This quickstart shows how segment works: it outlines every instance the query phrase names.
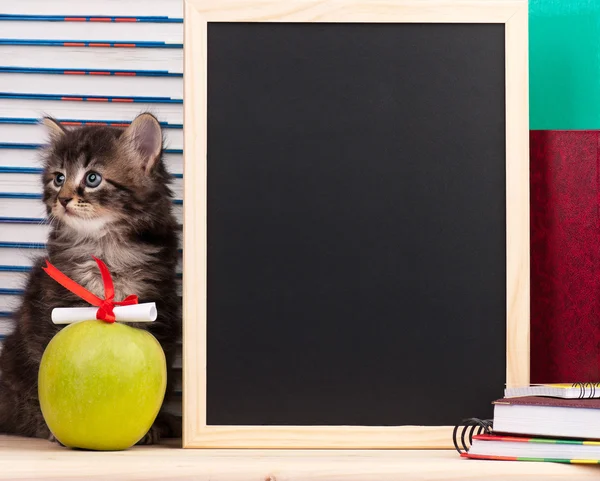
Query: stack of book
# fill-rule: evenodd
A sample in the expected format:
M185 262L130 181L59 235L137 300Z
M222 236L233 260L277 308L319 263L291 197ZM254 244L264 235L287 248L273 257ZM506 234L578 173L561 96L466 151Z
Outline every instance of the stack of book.
M494 413L491 431L473 436L471 445L463 457L478 459L600 464L600 383L575 383L573 384L550 384L506 389L504 398L494 402Z

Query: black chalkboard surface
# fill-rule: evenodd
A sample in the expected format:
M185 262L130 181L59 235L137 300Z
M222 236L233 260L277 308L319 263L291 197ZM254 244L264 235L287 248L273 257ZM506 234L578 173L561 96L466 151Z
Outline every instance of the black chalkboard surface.
M208 23L207 98L207 425L352 425L357 426L452 425L469 416L490 417L492 400L502 396L506 380L506 323L505 32L503 24L374 24L228 23Z

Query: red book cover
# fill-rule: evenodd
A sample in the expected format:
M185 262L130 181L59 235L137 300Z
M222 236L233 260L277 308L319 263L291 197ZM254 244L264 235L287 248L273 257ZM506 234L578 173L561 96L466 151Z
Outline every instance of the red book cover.
M600 273L599 170L598 165L599 131L530 131L531 245L531 382L536 383L567 382L600 382Z
M600 398L586 399L567 399L539 396L524 396L526 397L510 398L504 398L494 401L493 404L501 404L515 406L541 406L554 408L558 407L562 407L578 409L600 409Z

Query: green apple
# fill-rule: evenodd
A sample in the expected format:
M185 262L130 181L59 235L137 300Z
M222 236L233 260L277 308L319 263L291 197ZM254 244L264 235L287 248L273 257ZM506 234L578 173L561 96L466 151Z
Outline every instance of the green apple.
M109 323L99 320L90 320L69 325L63 329L50 341L42 357L38 379L39 400L43 416L50 430L59 442L69 447L96 450L122 450L131 447L146 434L157 416L165 395L167 374L165 355L159 343L149 332L118 323Z

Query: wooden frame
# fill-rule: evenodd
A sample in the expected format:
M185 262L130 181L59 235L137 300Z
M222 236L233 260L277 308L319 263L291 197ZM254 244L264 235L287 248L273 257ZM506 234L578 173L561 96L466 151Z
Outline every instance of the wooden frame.
M206 239L207 71L207 23L213 21L230 22L243 21L278 22L501 23L505 25L506 104L507 294L507 385L523 385L529 382L529 221L528 76L528 28L526 0L374 0L185 0L185 94L184 167L184 274L183 287L184 309L183 382L184 448L452 448L451 426L354 427L348 426L311 427L211 426L206 425Z

